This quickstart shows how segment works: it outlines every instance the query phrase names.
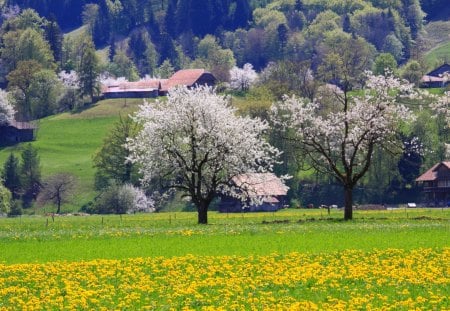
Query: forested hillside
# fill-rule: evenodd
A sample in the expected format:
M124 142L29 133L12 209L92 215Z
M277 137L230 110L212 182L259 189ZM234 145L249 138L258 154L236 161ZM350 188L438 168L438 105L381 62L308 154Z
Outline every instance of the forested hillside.
M119 69L126 67L123 63L131 60L136 68L134 76L154 75L162 64L179 68L201 66L213 71L222 80L227 80L226 71L236 64L240 66L250 62L256 69L263 69L270 61L289 60L301 61L310 60L314 72L322 60L324 52L334 44L348 40L352 37L359 40L360 48L368 52L372 64L378 53L390 53L398 64L405 64L411 57L420 59L422 29L424 18L441 18L446 5L446 0L405 0L391 1L369 0L348 1L340 0L329 1L313 0L167 0L121 0L73 1L5 0L3 16L14 14L14 6L21 8L32 8L48 20L57 22L60 29L65 31L85 25L88 29L97 48L109 47L111 63L118 52L113 72L131 78L131 73ZM62 63L63 69L70 69L70 65Z

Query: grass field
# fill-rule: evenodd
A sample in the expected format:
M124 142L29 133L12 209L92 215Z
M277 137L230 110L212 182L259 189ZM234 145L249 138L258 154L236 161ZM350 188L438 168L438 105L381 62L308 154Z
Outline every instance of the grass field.
M425 39L427 43L426 45L429 49L425 55L425 60L430 69L433 69L437 66L441 65L443 61L450 61L450 21L434 21L429 23L425 27Z
M95 171L92 166L92 158L96 151L101 145L104 138L109 130L118 119L120 114L124 116L134 112L142 100L110 100L102 101L89 109L76 113L65 113L40 120L36 141L31 144L38 149L43 177L60 172L66 172L74 174L78 179L78 194L74 201L77 204L64 206L63 211L76 211L85 203L94 197L93 187ZM11 152L19 156L24 144L19 144L14 146L0 149L0 162L2 166L7 157Z
M323 210L286 210L274 213L224 214L210 212L210 226L196 226L196 213L169 213L117 216L27 217L0 220L0 310L120 309L167 310L356 310L367 309L378 310L443 310L449 306L448 294L450 281L449 272L450 209L404 209L388 211L355 211L355 221L341 222L342 212L335 210L329 216Z

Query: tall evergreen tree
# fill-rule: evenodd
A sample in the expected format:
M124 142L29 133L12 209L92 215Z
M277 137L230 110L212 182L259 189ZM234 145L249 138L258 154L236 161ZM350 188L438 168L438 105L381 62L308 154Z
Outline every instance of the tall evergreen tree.
M78 68L78 72L80 84L80 88L82 95L88 95L92 104L95 92L98 86L97 83L97 79L99 74L99 70L98 65L99 61L95 51L94 44L91 38L87 37L83 42L83 46L81 50L81 55L79 64Z
M56 20L56 17L52 14L47 22L44 27L45 37L45 38L49 43L51 50L52 50L55 61L59 63L61 61L62 57L62 47L63 35L61 30Z
M18 199L20 194L21 186L20 174L19 167L19 160L12 152L8 157L4 164L3 171L3 175L4 183L5 187L9 189L14 199Z
M21 183L22 185L24 206L30 206L32 200L36 198L39 192L41 185L41 174L40 161L37 150L30 144L27 144L21 154L22 160L22 164L20 168Z
M236 0L236 8L233 17L232 21L232 25L233 29L240 28L244 28L248 25L252 18L252 10L248 0Z
M177 0L169 0L168 6L166 12L164 20L165 28L166 32L173 38L175 38L177 34L176 20L176 16Z

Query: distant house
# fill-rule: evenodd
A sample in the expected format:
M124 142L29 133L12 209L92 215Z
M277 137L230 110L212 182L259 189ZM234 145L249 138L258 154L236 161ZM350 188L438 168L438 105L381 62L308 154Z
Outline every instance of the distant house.
M447 73L450 74L450 65L448 64L444 64L439 67L428 73L421 78L421 86L425 88L436 88L443 87L449 84L450 83L450 79L446 79L443 75Z
M249 197L256 197L260 199L262 203L258 205L254 205L248 204L247 206L238 199L228 196L222 196L219 206L219 211L223 213L232 212L244 212L271 211L276 211L282 208L285 204L284 200L287 194L288 189L278 177L272 173L249 173L237 176L233 178L232 182L246 192Z
M21 122L13 121L8 124L4 125L0 125L0 144L13 144L21 142L27 142L35 140L35 134L37 127L35 124L27 122Z
M155 98L155 97L167 95L168 91L176 86L183 85L189 88L202 85L214 86L216 82L215 77L209 72L203 69L186 69L178 71L168 79L155 79L143 80L136 82L118 82L102 86L102 94L105 99L120 98Z
M416 179L417 183L423 186L423 190L422 190L426 197L424 202L433 206L445 206L449 204L450 198L450 161L445 161L436 164Z

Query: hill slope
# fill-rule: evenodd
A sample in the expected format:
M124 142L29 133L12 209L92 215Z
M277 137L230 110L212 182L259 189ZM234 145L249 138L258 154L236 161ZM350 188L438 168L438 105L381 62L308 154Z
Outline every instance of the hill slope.
M119 119L119 114L126 115L132 113L142 101L138 100L104 100L91 108L76 114L65 113L40 120L37 140L31 143L39 152L42 174L44 178L50 175L61 172L67 172L77 176L79 185L75 201L77 206L66 206L63 211L76 210L93 198L95 194L93 190L95 170L92 166L92 157L113 125ZM14 146L0 149L0 164L2 167L6 158L11 152L19 156L24 144L19 144Z

